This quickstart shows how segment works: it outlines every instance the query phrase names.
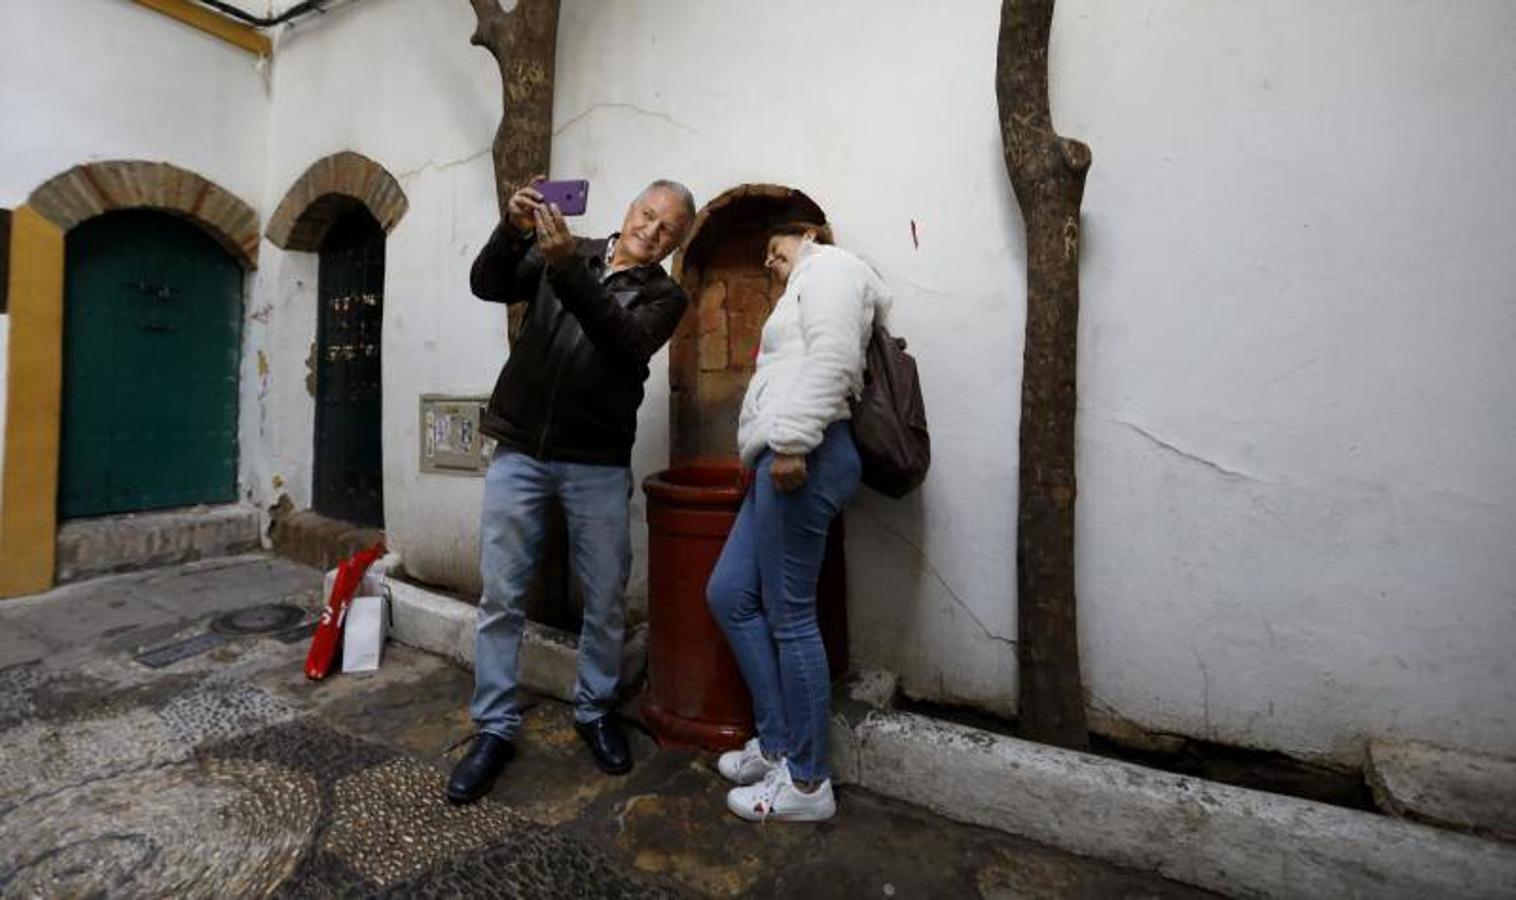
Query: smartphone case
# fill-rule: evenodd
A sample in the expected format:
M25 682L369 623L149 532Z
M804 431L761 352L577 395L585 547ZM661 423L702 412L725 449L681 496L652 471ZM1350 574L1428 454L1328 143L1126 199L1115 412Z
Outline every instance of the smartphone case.
M564 216L582 215L587 207L587 197L590 183L586 180L542 181L534 186L542 195L546 203L557 205Z

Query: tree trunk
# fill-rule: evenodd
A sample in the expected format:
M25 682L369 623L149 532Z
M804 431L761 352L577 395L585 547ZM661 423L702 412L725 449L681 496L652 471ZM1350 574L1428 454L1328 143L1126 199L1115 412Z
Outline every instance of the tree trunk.
M1030 739L1071 748L1089 745L1079 660L1074 583L1075 425L1080 203L1092 153L1086 145L1054 133L1048 99L1048 45L1055 0L1002 0L996 83L1006 166L1025 224L1027 255L1027 308L1020 430L1020 488L1017 550L1019 714L1023 735Z
M501 217L505 218L508 198L534 176L548 174L552 134L552 115L559 0L519 0L509 14L502 9L498 0L469 0L478 21L470 43L486 48L496 60L502 80L502 115L492 147L497 203ZM548 533L543 559L525 601L527 618L565 626L566 620L575 617L573 587L569 574L566 520L560 504L555 501L548 510ZM527 304L513 304L508 311L508 339L514 343L523 325Z
M470 43L486 48L495 58L501 74L503 112L492 147L498 208L503 219L510 195L534 176L548 173L551 146L552 110L559 0L519 0L512 12L504 13L497 0L469 0L478 20ZM508 333L513 342L520 329L525 305L516 305L510 309Z

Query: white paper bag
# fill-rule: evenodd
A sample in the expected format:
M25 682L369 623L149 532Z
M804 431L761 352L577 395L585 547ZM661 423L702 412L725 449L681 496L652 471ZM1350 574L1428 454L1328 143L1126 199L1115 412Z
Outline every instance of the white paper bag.
M343 649L342 672L347 673L373 671L378 669L387 632L387 599L381 595L355 596L347 611L343 633Z

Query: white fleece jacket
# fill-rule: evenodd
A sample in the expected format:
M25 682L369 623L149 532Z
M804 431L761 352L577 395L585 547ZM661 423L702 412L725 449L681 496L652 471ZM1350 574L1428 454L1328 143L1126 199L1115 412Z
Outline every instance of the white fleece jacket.
M861 392L866 348L875 316L886 316L891 304L890 292L870 265L840 247L803 243L784 292L763 327L755 374L748 385L739 418L738 441L742 461L751 467L767 448L777 453L804 455L819 445L827 425L850 418L849 398Z

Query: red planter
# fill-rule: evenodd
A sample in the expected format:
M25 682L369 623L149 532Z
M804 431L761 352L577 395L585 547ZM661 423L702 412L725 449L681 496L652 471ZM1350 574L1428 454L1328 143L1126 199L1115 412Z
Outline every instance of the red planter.
M704 461L679 464L644 480L649 528L648 573L649 601L648 693L643 706L644 719L664 746L689 746L715 750L739 748L753 732L751 700L725 638L706 607L706 586L747 489L744 472L735 461ZM847 670L845 563L842 548L842 521L839 516L832 528L818 591L818 615L833 677Z

